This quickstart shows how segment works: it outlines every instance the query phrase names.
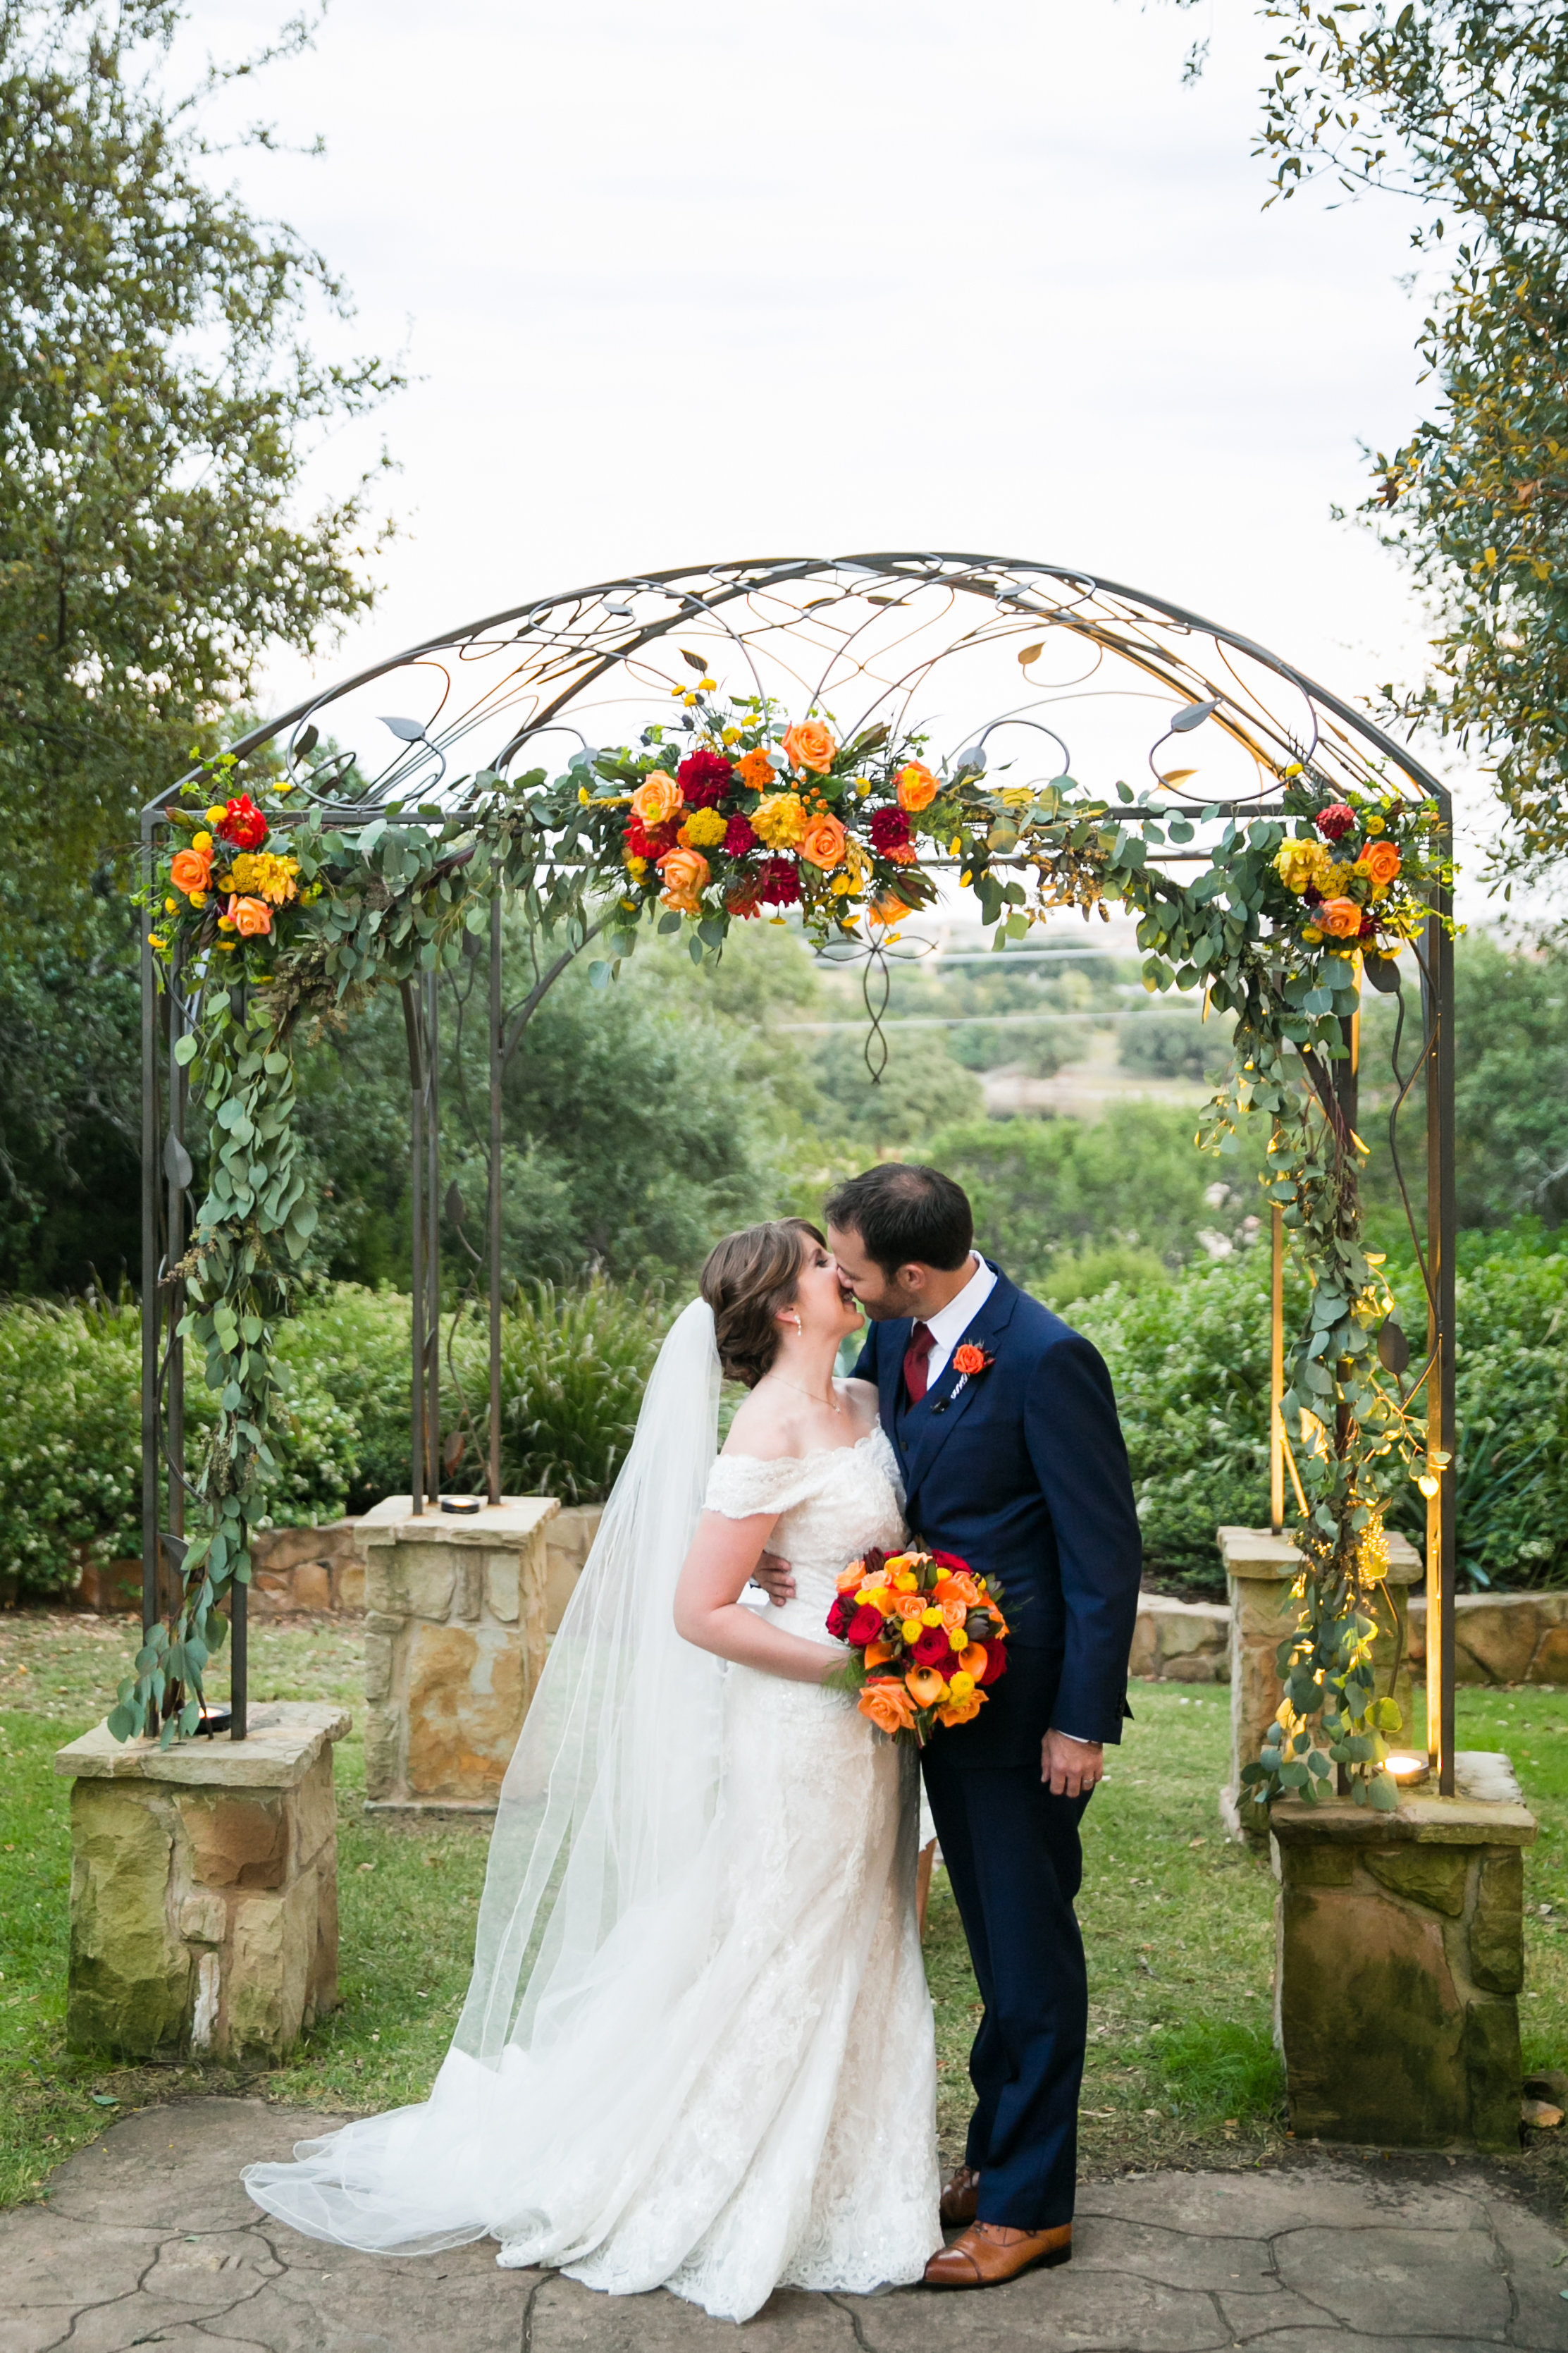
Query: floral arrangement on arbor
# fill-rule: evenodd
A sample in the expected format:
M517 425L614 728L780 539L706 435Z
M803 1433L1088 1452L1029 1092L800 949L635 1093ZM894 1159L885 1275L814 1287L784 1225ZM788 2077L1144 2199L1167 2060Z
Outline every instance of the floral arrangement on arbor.
M920 757L923 738L897 739L881 724L842 743L829 720L815 713L792 723L762 696L717 700L717 681L704 675L694 689L676 690L691 714L676 742L662 725L646 730L642 751L589 754L595 779L625 787L608 795L579 783L580 825L604 881L621 883L624 911L634 918L655 909L701 925L703 945L722 937L731 921L784 916L796 907L809 937L854 933L863 915L890 926L934 897L933 886L918 864L921 845L957 854L984 805L972 775L940 776Z

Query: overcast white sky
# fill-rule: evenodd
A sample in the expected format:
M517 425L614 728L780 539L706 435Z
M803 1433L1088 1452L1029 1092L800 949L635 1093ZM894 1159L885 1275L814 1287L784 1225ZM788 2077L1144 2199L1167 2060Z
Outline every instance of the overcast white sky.
M1420 670L1425 627L1394 562L1330 511L1362 495L1361 440L1391 447L1418 416L1406 209L1390 198L1335 211L1314 195L1265 212L1266 172L1249 154L1266 41L1242 0L1182 12L1128 0L609 0L334 1L314 51L247 94L291 137L325 133L327 159L247 158L246 192L317 242L354 289L363 344L405 352L413 389L321 452L311 485L338 492L384 439L402 468L387 487L401 524L377 612L309 675L330 677L429 633L542 594L639 567L741 555L941 546L1068 562L1165 596L1257 637L1350 696ZM257 1L195 0L197 41L231 55L258 37ZM1181 87L1181 58L1206 34L1211 64L1195 90ZM289 658L269 674L274 701L292 700L308 675Z

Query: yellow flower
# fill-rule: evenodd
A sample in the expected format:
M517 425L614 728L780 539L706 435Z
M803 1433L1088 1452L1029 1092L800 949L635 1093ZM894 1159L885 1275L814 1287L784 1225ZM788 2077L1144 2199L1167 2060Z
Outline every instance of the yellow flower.
M686 847L700 849L717 846L723 841L727 829L727 820L714 808L701 808L694 811L687 818L680 829L679 839Z
M199 909L206 903L208 894L205 890L198 889L189 893L189 905L195 909Z
M219 940L216 944L220 951L227 953L234 953L238 945L237 940L232 939Z
M257 896L279 908L297 895L300 862L295 859L263 850L239 853L232 861L232 888L237 894Z
M1321 930L1313 926L1308 926L1304 928L1302 935L1305 942L1315 944L1321 942L1323 935Z
M751 819L753 828L765 845L773 849L784 849L798 847L805 835L806 821L804 805L799 795L792 791L771 794L761 801Z
M647 874L648 864L647 860L626 853L625 860L627 870L635 881L641 881Z
M741 730L733 726L724 728L721 732L721 742L727 745L731 745L741 740Z
M711 677L704 676L698 681L698 691L715 691L717 687L717 681Z
M858 886L855 876L846 872L840 872L833 877L830 885L831 893L836 897L844 897L854 893Z
M1363 814L1363 830L1369 835L1382 834L1385 829L1385 819L1374 811Z
M178 908L178 902L173 896L165 898L165 911L171 913L176 913Z
M579 806L584 806L590 805L592 797L586 786L580 786L578 795Z
M210 831L204 829L195 833L193 837L191 847L199 852L210 853L214 847L214 838Z
M155 934L150 934L149 938L149 943L155 951L162 952L166 951L167 942L163 936Z
M1290 840L1282 845L1275 860L1276 870L1288 890L1298 897L1311 884L1318 883L1320 888L1324 888L1320 880L1321 871L1328 860L1320 843L1303 840Z
M205 813L206 822L209 827L217 827L226 816L226 806L223 804L216 804L209 807Z

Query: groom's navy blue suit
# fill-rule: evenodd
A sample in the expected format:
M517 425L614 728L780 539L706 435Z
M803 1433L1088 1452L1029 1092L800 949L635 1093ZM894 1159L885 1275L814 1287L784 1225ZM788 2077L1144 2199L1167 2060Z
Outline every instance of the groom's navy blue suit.
M1049 1728L1091 1742L1120 1740L1141 1573L1141 1537L1115 1401L1104 1362L1089 1342L1001 1274L963 1335L994 1357L987 1370L961 1383L952 1360L919 1403L911 1403L901 1376L911 1321L873 1324L855 1376L878 1383L882 1423L900 1457L911 1532L998 1581L1010 1631L1008 1669L971 1724L937 1732L922 1755L928 1796L985 2007L970 2061L975 2102L966 2160L980 2175L979 2219L1034 2232L1070 2221L1075 2196L1077 2110L1087 2031L1087 1990L1082 1946L1072 1905L1082 1873L1079 1824L1085 1800L1053 1796L1041 1781L1041 1741Z

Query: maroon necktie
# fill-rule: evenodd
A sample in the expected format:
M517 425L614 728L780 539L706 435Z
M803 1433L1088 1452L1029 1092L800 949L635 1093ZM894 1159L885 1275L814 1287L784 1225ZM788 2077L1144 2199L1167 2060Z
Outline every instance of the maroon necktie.
M903 1374L906 1389L911 1404L917 1404L925 1397L928 1382L927 1366L934 1344L934 1335L927 1323L915 1322L903 1360Z

